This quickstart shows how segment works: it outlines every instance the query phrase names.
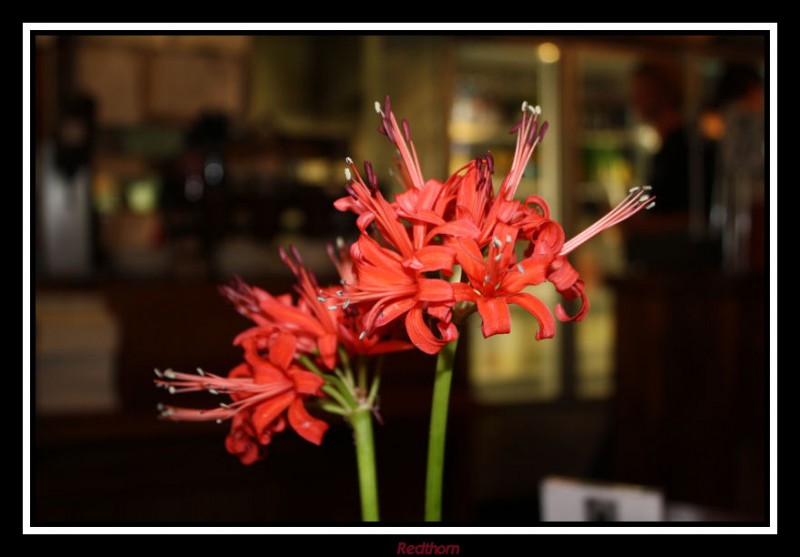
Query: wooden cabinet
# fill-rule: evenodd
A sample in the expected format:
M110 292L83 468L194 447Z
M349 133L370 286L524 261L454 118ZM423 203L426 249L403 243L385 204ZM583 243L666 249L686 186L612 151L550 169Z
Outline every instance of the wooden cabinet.
M674 274L613 282L617 301L617 383L613 406L613 474L617 480L663 487L669 499L734 510L759 519L764 511L767 482L766 421L768 373L765 348L766 284L763 276L728 278L718 275L686 275Z

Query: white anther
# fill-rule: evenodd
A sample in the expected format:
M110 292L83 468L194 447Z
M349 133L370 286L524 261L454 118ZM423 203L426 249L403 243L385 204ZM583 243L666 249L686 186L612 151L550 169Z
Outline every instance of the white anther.
M158 403L157 405L157 409L159 412L163 412L165 410L165 406L161 403Z
M634 186L628 190L628 194L633 193L640 191L641 188L638 186Z
M347 309L349 306L351 302L349 299L347 301L346 299L342 306L342 309Z
M366 335L366 331L362 331L359 336L359 340L363 340L364 339Z
M511 235L509 234L505 237L506 243L511 243L513 239Z
M652 190L652 186L648 185L645 185L641 188L645 191L650 191Z
M523 274L525 273L525 270L521 263L518 263L517 266L518 271Z
M175 379L176 377L174 370L168 369L167 370L163 372L163 375L169 379Z
M542 113L542 109L540 105L536 105L534 108L534 113L538 115L539 115Z
M383 115L383 113L380 102L379 101L375 101L374 106L376 113Z
M344 170L344 174L347 181L351 181L352 177L350 169L347 167L345 167Z
M487 273L484 278L484 283L487 284L491 281L490 277Z
M167 391L168 390L170 394L175 394L176 392L176 388L173 386L171 385L167 387Z
M208 392L214 395L219 395L219 391L213 388L207 388Z
M218 419L215 420L215 423L219 424L223 423L223 420L218 418Z
M523 101L521 107L521 111L524 112L527 110L528 106L529 106L527 101Z
M498 249L501 248L502 248L502 241L496 236L494 236L493 239L493 243Z
M337 306L335 305L332 305L328 306L328 308L329 311L333 311L337 309Z
M656 202L655 201L651 201L645 208L645 210L648 210L653 208L656 204Z
M205 372L200 368L198 366L197 371L198 375L203 376L205 376Z
M644 203L648 201L651 197L649 194L643 194L638 198L638 202L640 203Z
M503 255L502 253L498 253L494 258L495 261L498 262L502 259Z
M219 406L226 409L230 409L231 408L228 404L224 403L220 402L222 403L219 403Z
M319 295L316 299L320 302L324 303L325 302L328 300L324 297L325 296Z
M155 375L160 378L164 377L163 376L163 375L158 368L154 368Z
M351 165L355 164L354 163L353 159L349 156L345 158L345 160L346 164Z

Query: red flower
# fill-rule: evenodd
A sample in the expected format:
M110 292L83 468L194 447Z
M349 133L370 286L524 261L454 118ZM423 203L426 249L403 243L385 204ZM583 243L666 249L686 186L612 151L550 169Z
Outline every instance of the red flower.
M551 313L538 298L522 291L525 287L542 283L546 278L548 268L553 260L553 256L534 254L518 262L514 253L514 247L517 237L517 229L508 225L498 224L486 258L475 240L467 238L458 239L452 242L457 254L457 259L470 283L454 284L457 300L476 303L478 312L482 318L482 330L484 337L510 332L510 316L508 304L516 304L525 309L535 317L540 324L536 339L551 338L555 332L555 324Z
M161 406L161 418L178 421L203 421L233 419L231 432L226 440L226 448L245 464L250 464L264 457L263 447L270 443L273 434L283 430L286 422L304 439L319 445L329 425L310 415L305 408L304 400L310 396L321 396L320 389L324 382L322 378L300 367L293 362L296 349L296 337L282 331L276 335L269 346L268 358L253 356L232 370L227 378L198 371L198 375L181 373L168 370L163 373L157 372L156 384L176 393L205 390L213 394L228 394L233 402L221 403L219 407L207 410Z
M433 354L438 352L445 343L454 339L457 334L455 327L449 320L449 310L455 302L452 285L446 280L425 277L425 272L439 270L442 257L450 263L445 268L452 268L453 253L450 249L431 259L431 263L427 264L420 260L427 258L422 254L404 260L398 252L379 246L377 242L367 235L362 235L353 247L354 271L357 279L355 285L348 285L346 296L354 303L370 302L370 307L363 319L364 330L359 336L371 335L376 330L403 316L408 335L413 344L426 353ZM438 338L431 330L425 321L426 314L437 321Z

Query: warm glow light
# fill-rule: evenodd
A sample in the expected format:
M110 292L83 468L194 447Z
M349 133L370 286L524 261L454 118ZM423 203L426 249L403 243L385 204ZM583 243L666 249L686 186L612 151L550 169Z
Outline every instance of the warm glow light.
M548 42L539 45L538 50L538 55L540 60L544 63L549 64L557 62L560 58L560 50L555 44Z
M158 201L158 185L155 180L148 178L143 178L133 182L128 186L126 198L128 206L133 212L142 214L151 212L156 209Z
M639 125L636 130L636 139L642 148L651 153L657 152L661 146L661 139L657 131L652 126L646 125Z

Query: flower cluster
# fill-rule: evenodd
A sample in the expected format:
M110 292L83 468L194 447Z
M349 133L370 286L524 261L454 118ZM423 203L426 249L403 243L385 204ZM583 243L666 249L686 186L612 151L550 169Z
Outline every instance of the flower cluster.
M413 347L408 342L394 339L392 332L384 329L373 335L362 335L364 315L363 309L345 302L337 305L333 300L343 294L342 285L321 288L313 274L304 267L298 253L294 249L291 254L281 250L281 257L297 278L297 300L290 294L274 296L237 278L231 285L221 287L220 292L254 325L234 338L234 344L242 348L244 361L223 377L198 370L197 374L156 370L156 384L173 394L204 390L216 395L228 395L232 402L222 402L214 409L191 409L165 405L159 405L161 418L178 421L233 421L225 448L247 465L265 457L264 447L271 442L273 434L285 430L287 422L303 439L319 445L329 426L306 411L306 402L319 402L322 408L343 414L363 403L373 404L366 394L328 372L340 373L340 367L349 368L349 357L353 355L370 355L409 349ZM345 249L338 252L331 247L330 252L345 285L353 269ZM331 395L340 405L325 405ZM332 389L330 383L344 393Z
M414 348L433 355L458 337L460 321L475 310L480 315L484 337L511 331L509 304L520 306L532 315L538 324L537 340L554 336L556 320L547 306L525 289L550 281L565 300L581 300L580 309L571 317L559 303L554 316L561 320L581 320L590 308L583 281L565 257L588 239L654 203L646 188L634 188L615 209L576 237L566 242L563 228L551 218L547 202L535 195L519 201L514 197L533 152L546 135L548 122L540 122L541 108L523 102L521 120L512 131L517 135L514 161L496 193L493 186L494 162L490 153L467 164L444 182L423 177L408 122L398 123L387 96L384 104L375 103L381 122L379 130L397 147L397 166L405 190L390 201L383 196L370 162L365 163L363 176L349 157L346 162L347 195L334 202L337 210L355 213L360 236L349 248L342 245L328 250L341 278L339 285L321 287L294 249L280 254L297 279L296 295L276 296L238 280L220 290L253 325L233 340L244 352L244 361L224 377L199 371L197 375L157 370L156 384L173 393L204 390L232 399L208 410L161 406L161 417L172 420L233 420L225 447L247 465L260 459L274 434L290 426L304 439L319 445L329 425L308 413L307 404L347 416L357 410L374 409L377 376L369 386L361 373L355 381L350 366L350 358Z
M361 235L351 248L355 281L349 285L344 295L352 302L369 304L363 334L373 334L375 329L403 318L409 339L421 350L432 355L458 336L457 318L475 308L481 317L484 337L510 332L509 304L519 305L538 321L537 340L554 336L555 324L551 311L525 288L549 281L566 300L581 299L581 309L571 317L559 303L555 315L561 320L582 320L589 308L583 282L565 256L588 239L654 203L645 189L634 188L618 207L576 238L566 242L563 228L551 218L547 203L536 195L519 202L514 197L532 153L545 136L549 123L540 121L541 109L523 102L521 120L512 131L517 133L516 149L511 168L495 194L493 186L494 162L490 153L467 164L444 182L423 178L407 120L399 124L386 97L385 104L375 103L381 122L380 129L397 148L397 163L405 188L391 203L383 197L370 163L365 164L363 178L350 158L345 169L348 196L335 201L338 210L355 212ZM449 281L458 265L463 271L460 281Z

